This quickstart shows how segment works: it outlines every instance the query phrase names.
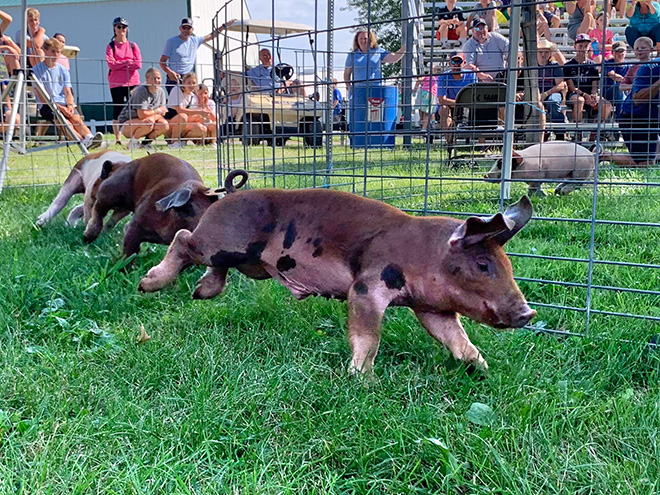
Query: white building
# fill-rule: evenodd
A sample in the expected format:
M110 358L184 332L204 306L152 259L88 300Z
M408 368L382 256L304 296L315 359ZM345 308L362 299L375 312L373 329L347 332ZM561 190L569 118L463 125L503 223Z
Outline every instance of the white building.
M33 0L28 2L28 7L37 8L40 12L41 23L49 37L58 32L64 33L68 45L76 46L81 49L76 61L71 61L71 72L74 91L80 103L86 104L85 114L89 119L90 105L100 107L99 103L111 101L107 80L108 67L105 61L105 50L113 34L112 20L120 16L127 20L129 25L129 39L139 45L143 61L141 75L144 82L144 72L150 67L158 65L166 39L179 34L179 27L182 17L192 17L194 25L194 34L205 35L211 32L213 21L219 8L225 4L221 0L94 0L78 1L56 0ZM197 71L198 79L210 85L213 74L213 52L210 46L201 46L197 54ZM7 34L14 39L21 27L21 0L1 0L0 8L10 14L14 20ZM238 0L229 3L217 22L222 25L226 18L249 19L250 15L244 1ZM238 63L242 58L239 41L229 40L230 64ZM253 46L246 58L253 64L257 64L257 49ZM224 42L224 36L220 35L220 47ZM249 42L257 41L253 34Z

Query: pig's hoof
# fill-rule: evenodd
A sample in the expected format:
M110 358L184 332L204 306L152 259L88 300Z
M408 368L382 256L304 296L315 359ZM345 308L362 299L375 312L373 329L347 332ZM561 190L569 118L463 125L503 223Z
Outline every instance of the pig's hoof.
M137 289L141 292L155 292L161 289L163 285L158 283L157 281L147 275L146 277L142 278Z

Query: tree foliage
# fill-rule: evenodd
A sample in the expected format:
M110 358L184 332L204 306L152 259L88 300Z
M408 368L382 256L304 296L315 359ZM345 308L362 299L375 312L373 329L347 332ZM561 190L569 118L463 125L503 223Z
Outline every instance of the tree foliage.
M357 12L356 23L364 25L370 24L369 27L377 36L380 46L389 51L393 52L399 49L403 42L402 38L401 19L401 0L347 0L347 6L342 10L353 10ZM400 63L395 64L383 64L383 73L384 77L396 75L400 73ZM353 31L357 32L358 28ZM347 49L351 50L352 46Z

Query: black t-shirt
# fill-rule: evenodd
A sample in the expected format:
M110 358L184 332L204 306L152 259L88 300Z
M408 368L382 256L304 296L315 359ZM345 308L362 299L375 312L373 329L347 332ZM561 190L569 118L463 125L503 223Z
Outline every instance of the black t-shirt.
M589 60L583 63L579 63L575 59L571 59L563 66L564 74L564 78L567 80L572 79L576 88L591 95L593 81L598 81L600 76L596 65L593 61Z
M453 10L450 12L446 6L436 10L437 14L437 18L440 20L445 20L457 19L460 21L465 22L466 19L464 18L463 11L461 7L455 6Z

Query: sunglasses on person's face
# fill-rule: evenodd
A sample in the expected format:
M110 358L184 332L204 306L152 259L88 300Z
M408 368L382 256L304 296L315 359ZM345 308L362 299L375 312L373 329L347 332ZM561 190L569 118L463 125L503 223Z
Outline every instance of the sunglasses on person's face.
M462 64L463 62L463 60L461 59L452 59L450 62L451 65L453 65L457 66Z
M122 30L127 29L127 26L123 25L116 25L115 27L118 29Z
M483 31L485 30L487 26L483 24L477 25L474 29L478 31Z
M191 30L193 29L192 26L181 26L181 29L186 30Z

